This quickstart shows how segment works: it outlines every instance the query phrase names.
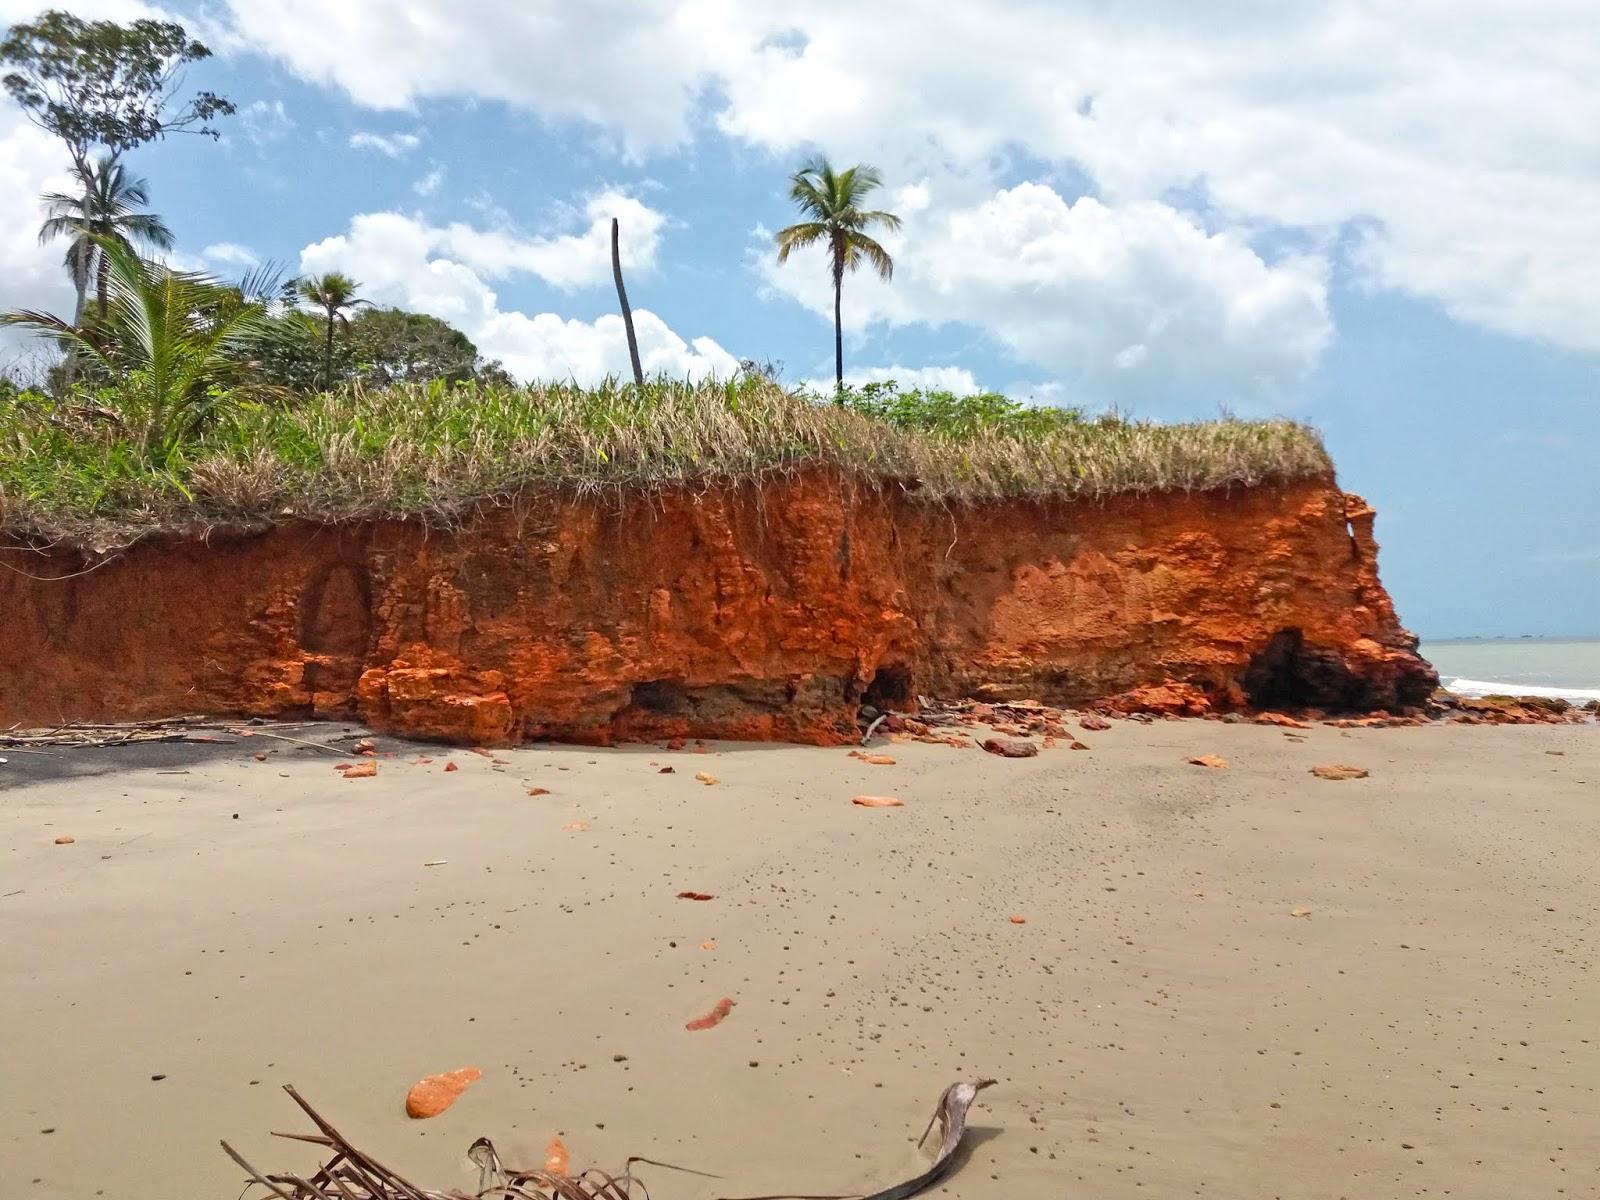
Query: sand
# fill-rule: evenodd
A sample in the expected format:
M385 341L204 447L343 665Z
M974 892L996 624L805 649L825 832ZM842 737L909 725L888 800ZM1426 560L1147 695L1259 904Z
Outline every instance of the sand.
M1312 730L1302 739L1276 729L1192 721L1127 724L1026 761L915 743L888 745L895 766L864 765L837 749L717 744L708 752L539 746L484 756L386 741L376 778L343 780L332 756L278 742L19 754L0 767L0 1197L234 1198L242 1177L216 1146L225 1137L263 1167L309 1169L314 1152L267 1134L306 1127L278 1086L290 1081L357 1142L431 1187L470 1187L467 1144L487 1133L510 1162L537 1165L558 1133L580 1166L645 1154L724 1175L722 1183L649 1171L656 1200L880 1187L921 1169L912 1143L946 1083L994 1075L975 1112L971 1152L942 1195L957 1197L1575 1197L1600 1195L1600 982L1595 969L1600 891L1600 728ZM445 1115L420 1123L404 1116L405 1092L421 1076L470 1065L484 1074ZM1331 761L1369 767L1366 780L1323 783L1308 768ZM724 996L737 1003L717 1028L685 1030ZM902 808L854 807L859 794L900 796ZM1203 753L1228 759L1226 770L1188 765Z

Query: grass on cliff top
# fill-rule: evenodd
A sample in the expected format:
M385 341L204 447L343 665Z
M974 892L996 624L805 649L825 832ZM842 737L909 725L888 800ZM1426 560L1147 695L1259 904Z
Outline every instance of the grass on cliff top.
M401 516L447 524L525 490L556 487L571 493L737 481L823 465L890 486L907 486L931 502L976 502L1019 497L1084 498L1118 493L1224 488L1320 475L1332 469L1315 431L1293 422L1222 420L1176 425L1085 418L1071 410L1033 408L996 396L959 397L874 387L851 393L845 407L752 379L729 383L486 388L435 384L317 395L284 405L236 404L159 466L141 453L127 423L78 402L55 404L35 394L0 395L0 530L104 550L165 529L307 519L325 521Z

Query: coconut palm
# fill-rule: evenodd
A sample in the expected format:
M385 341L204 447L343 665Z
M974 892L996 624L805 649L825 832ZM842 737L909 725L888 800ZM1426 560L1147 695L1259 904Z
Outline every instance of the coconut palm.
M85 325L45 313L27 310L0 314L0 325L24 327L54 338L97 361L115 383L101 394L114 406L100 411L118 424L156 462L163 465L185 440L195 436L229 398L248 385L241 348L260 335L264 319L262 306L247 302L218 306L223 285L208 277L147 262L127 245L113 238L97 238L91 242L98 262L103 262L108 301L106 319Z
M331 391L333 386L334 335L336 323L348 327L349 322L344 310L369 303L355 296L360 284L340 272L330 272L298 281L299 296L306 302L323 310L326 320L324 364L324 387Z
M822 242L828 248L834 292L836 378L839 400L843 402L843 368L841 298L843 276L866 260L885 280L891 279L894 265L890 254L865 231L876 225L891 231L899 229L901 220L890 212L862 209L862 201L883 182L877 169L862 164L837 173L825 158L814 159L791 177L790 197L809 219L777 232L778 262L783 264L793 250Z
M149 203L148 182L130 174L115 156L106 155L96 160L80 178L83 194L47 193L43 198L47 216L38 234L41 245L60 237L71 237L65 261L78 295L74 323L81 325L91 278L95 284L97 320L105 320L108 306L108 261L99 246L105 239L131 249L136 243L152 249L171 249L175 237L160 216L138 210Z

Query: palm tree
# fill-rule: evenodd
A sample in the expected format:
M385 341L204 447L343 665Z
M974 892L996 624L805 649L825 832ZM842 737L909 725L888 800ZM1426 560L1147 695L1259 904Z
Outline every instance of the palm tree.
M57 339L97 360L116 381L114 410L100 410L128 433L157 464L164 464L184 441L194 436L231 397L250 389L241 350L260 334L265 320L261 305L248 302L217 304L225 287L207 276L177 271L144 261L122 241L106 238L91 241L97 261L103 264L108 300L107 319L85 325L45 313L27 310L0 314L0 326L20 326Z
M808 220L777 232L778 262L783 264L793 250L819 242L828 245L834 289L834 304L837 396L843 402L843 366L841 300L843 276L866 260L886 281L892 278L894 264L888 252L864 231L877 224L890 231L899 229L901 221L894 213L860 208L865 197L883 183L878 169L862 164L837 173L825 158L816 158L791 177L790 196Z
M150 202L147 181L131 175L114 155L100 156L79 178L84 188L82 196L50 192L43 197L47 216L38 234L41 245L64 235L71 238L65 261L78 293L74 324L81 324L91 277L95 281L97 319L103 321L107 316L109 263L100 246L108 240L131 250L135 242L154 249L170 249L174 243L174 235L159 215L137 210Z
M304 279L298 282L299 295L303 300L323 310L326 316L324 367L324 387L331 391L333 386L334 329L336 323L348 326L349 322L343 310L368 303L355 295L361 285L349 277L339 272L330 272Z

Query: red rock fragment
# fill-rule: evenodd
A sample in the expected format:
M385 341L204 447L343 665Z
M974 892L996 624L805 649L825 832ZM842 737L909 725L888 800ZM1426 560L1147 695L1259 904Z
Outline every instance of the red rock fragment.
M735 1002L728 998L724 998L719 1000L709 1013L702 1017L689 1021L684 1028L690 1031L701 1031L710 1029L721 1023L729 1014Z
M1230 765L1227 759L1214 755L1202 755L1192 757L1187 760L1188 764L1214 769L1226 769Z
M854 797L852 804L866 808L887 808L902 807L905 803L897 797L885 796L862 795Z
M1311 728L1309 724L1282 713L1272 712L1261 712L1255 718L1255 724L1275 726L1292 729L1304 729Z
M527 796L541 796L551 794L549 789L541 787L534 787L527 789Z
M712 900L714 898L712 894L694 891L682 891L677 894L677 898L680 899L703 902Z
M424 1078L414 1085L408 1093L405 1104L407 1115L414 1119L427 1119L438 1115L451 1107L464 1091L482 1076L481 1070L475 1067L467 1067L457 1070Z
M447 761L443 769L446 772L454 772L459 770L458 765L453 761Z
M1038 745L1030 741L1008 738L991 738L982 742L982 748L991 754L1009 758L1024 758L1036 756L1039 752Z
M355 779L373 777L378 773L378 764L374 761L369 759L355 764L342 764L337 768L345 779Z
M1341 781L1367 778L1371 774L1368 770L1362 767L1345 764L1325 764L1312 767L1310 772L1318 778L1333 781Z
M671 774L675 773L675 768L671 766L664 766L664 767L659 768L658 774Z
M1009 918L1011 924L1022 925L1026 923L1026 917L1019 915L1014 915Z
M570 1174L570 1154L558 1135L552 1138L547 1147L547 1155L543 1169L546 1174L559 1178L567 1178Z
M1108 731L1111 727L1111 722L1104 717L1096 713L1089 712L1082 715L1079 720L1080 727L1085 731L1096 732Z

